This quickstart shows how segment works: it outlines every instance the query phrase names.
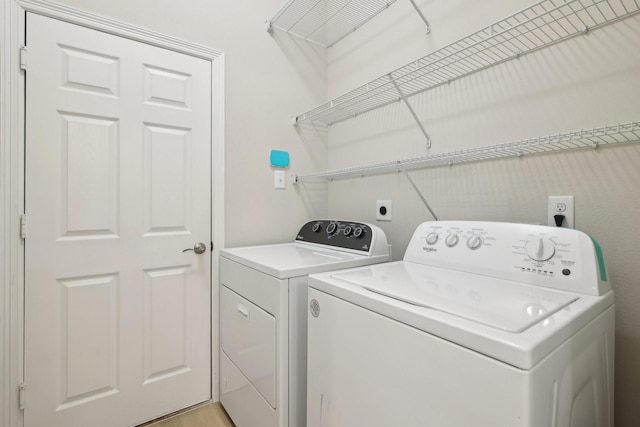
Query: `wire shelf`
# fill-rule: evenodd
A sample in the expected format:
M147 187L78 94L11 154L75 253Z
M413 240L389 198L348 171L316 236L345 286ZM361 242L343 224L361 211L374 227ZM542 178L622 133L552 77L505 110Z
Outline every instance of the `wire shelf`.
M397 0L290 0L276 15L273 19L267 22L269 28L276 28L301 38L321 45L325 47L330 47L347 36L394 3Z
M351 168L339 169L317 173L294 176L294 182L314 182L381 174L457 164L504 158L590 148L616 144L640 142L640 120L627 123L584 130L564 133L462 150L445 153Z
M639 0L543 0L536 4L398 69L294 118L295 124L308 121L327 124L333 124L397 101L405 97L409 97L528 53L532 52L640 12Z

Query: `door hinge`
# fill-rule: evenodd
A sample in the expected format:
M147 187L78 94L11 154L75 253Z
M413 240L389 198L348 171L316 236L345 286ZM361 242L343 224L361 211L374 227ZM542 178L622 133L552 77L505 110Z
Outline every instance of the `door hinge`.
M210 248L211 246L211 251L213 251L214 247L212 240L210 243L211 243Z
M25 393L26 395L26 386L24 383L20 383L22 384L19 384L18 393L18 401L20 411L25 409L26 398Z
M22 46L21 48L20 46L20 52L19 57L20 67L23 71L27 69L27 50L26 46Z
M27 238L26 237L26 229L27 223L26 218L26 214L22 214L21 216L20 214L20 237L23 239Z

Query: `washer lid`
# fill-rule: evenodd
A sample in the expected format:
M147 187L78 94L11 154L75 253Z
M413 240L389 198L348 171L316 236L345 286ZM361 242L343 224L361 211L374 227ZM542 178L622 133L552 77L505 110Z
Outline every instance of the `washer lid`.
M509 332L522 332L579 299L577 295L506 280L421 265L408 262L402 262L383 265L373 268L336 273L331 276L359 286L372 292L414 305L451 314L478 323Z

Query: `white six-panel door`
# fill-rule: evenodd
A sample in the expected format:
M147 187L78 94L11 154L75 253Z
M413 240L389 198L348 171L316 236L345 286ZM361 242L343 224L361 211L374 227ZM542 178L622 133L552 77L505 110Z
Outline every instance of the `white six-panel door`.
M211 72L211 62L29 13L27 19L28 68L27 72L25 173L27 229L25 244L25 381L28 396L24 415L25 427L100 426L116 427L134 425L211 398L211 251ZM200 241L206 244L206 253L182 252Z

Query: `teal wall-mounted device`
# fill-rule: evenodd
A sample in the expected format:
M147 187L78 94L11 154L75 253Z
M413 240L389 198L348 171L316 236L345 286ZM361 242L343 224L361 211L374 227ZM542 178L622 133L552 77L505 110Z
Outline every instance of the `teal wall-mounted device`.
M271 150L270 155L270 162L272 167L285 168L289 167L290 161L290 157L288 152L286 151L275 150Z

